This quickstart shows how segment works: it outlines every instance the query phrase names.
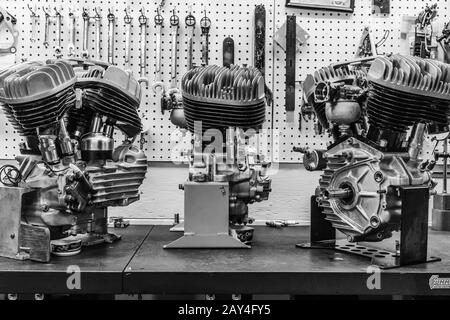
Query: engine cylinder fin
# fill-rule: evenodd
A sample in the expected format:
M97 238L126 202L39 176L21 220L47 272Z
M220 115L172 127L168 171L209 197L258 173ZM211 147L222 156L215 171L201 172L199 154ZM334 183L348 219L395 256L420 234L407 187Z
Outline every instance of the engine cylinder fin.
M367 103L367 111L368 119L372 131L388 131L404 133L414 124L421 121L444 127L448 125L450 116L450 66L439 62L415 57L406 57L398 55L394 55L390 57L378 57L372 64L367 76L371 88Z
M260 128L265 121L266 113L265 107L264 80L260 72L256 69L252 67L246 67L232 66L231 68L212 66L201 67L195 68L189 71L183 76L182 83L182 92L184 111L188 129L193 133L195 122L201 122L202 127L202 131L213 129L223 130L231 127L238 127L243 129L254 128Z
M0 73L0 101L8 119L12 124L15 130L25 136L35 136L37 128L48 127L58 122L63 117L67 110L71 109L75 104L75 96L74 85L76 78L73 70L70 64L64 60L49 60L45 62L27 62L19 64Z

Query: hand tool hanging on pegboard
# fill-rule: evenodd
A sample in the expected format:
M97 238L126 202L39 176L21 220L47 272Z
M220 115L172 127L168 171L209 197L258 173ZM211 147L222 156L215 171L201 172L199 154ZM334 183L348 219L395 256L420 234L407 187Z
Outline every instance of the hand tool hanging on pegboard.
M202 41L202 65L208 65L209 57L209 34L211 25L211 21L207 16L206 8L204 12L205 13L204 17L200 20L200 24L202 35L201 33Z
M95 34L96 38L95 47L95 57L97 60L101 60L101 22L102 18L100 14L100 9L101 8L98 7L94 8L95 12L94 21L95 19Z
M228 67L235 64L234 63L234 40L230 37L226 37L223 42L223 66Z
M254 65L261 73L265 78L265 49L266 43L265 39L266 33L266 11L264 5L258 5L255 7L254 18L254 30L255 34L254 43ZM269 106L272 104L273 96L272 92L267 86L266 81L265 83L266 102Z
M1 6L0 8L0 26L5 26L12 36L12 42L5 48L0 48L0 56L2 56L8 54L14 54L17 52L17 48L19 32L17 28L17 19L3 8Z
M44 40L43 44L45 48L48 48L49 44L49 37L50 19L50 15L47 8L43 7L42 9L44 13L45 18L44 31Z
M115 42L114 40L115 36L115 24L116 18L114 12L112 8L107 9L109 10L107 17L108 21L108 63L113 64L114 64L114 60Z
M286 21L278 30L275 34L274 40L286 53L286 78L285 82L286 88L285 102L286 118L286 122L294 122L295 98L295 86L296 82L295 78L296 68L296 54L302 44L304 44L310 37L306 31L297 24L295 15L286 16Z
M186 26L187 30L188 40L187 61L187 69L189 70L193 68L193 40L196 21L195 17L192 15L192 11L190 7L189 10L189 14L186 16L185 21Z
M30 11L31 26L31 30L30 41L32 42L36 42L37 25L39 20L39 15L36 14L36 5L33 10L29 4L27 4L27 6Z
M170 18L170 25L172 37L171 42L171 88L177 88L177 49L178 34L179 22L179 18L176 14L175 8L174 7L172 16Z
M124 9L125 13L124 19L125 27L125 62L124 60L125 66L125 70L129 72L131 72L130 58L131 35L131 31L133 18L132 18L129 13L129 9L128 7Z
M68 56L71 57L75 55L75 49L76 23L76 16L74 12L75 11L73 7L69 9L68 20L68 41L69 41L67 49L68 51Z
M295 86L296 64L296 15L292 15L287 17L286 34L286 82L285 103L286 117L289 122L293 122L293 113L295 110Z
M87 59L90 57L89 52L89 33L90 17L87 9L83 8L82 16L83 20L83 37L82 58Z
M175 9L173 9L173 13L170 18L171 32L172 36L171 43L171 81L169 90L165 91L162 96L161 105L161 111L163 115L166 109L171 111L170 118L171 122L175 125L181 128L186 128L186 120L185 120L181 94L177 87L177 67L178 59L177 52L178 34L179 22L179 18L176 14Z
M148 85L147 68L147 63L146 59L147 53L147 43L146 39L147 31L147 23L148 19L145 15L145 9L141 7L140 13L141 13L139 17L140 31L140 74L139 83L143 83L147 86Z
M158 6L157 10L157 14L154 19L155 24L156 40L156 56L155 75L155 79L152 85L153 90L156 95L156 108L159 109L162 107L161 102L163 96L162 94L164 91L164 85L161 79L161 44L162 46L161 40L163 23L164 19L160 13L160 9Z
M57 45L54 50L56 58L61 58L62 56L61 34L62 22L62 16L60 11L55 7L54 9L55 11L56 34L57 38Z

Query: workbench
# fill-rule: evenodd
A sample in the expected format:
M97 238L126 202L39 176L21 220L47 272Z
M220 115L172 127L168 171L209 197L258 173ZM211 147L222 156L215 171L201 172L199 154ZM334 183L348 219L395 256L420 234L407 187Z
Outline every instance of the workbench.
M429 281L431 276L437 275L441 278L450 278L450 233L429 231L429 253L440 257L443 261L426 264L381 271L381 290L369 290L367 286L369 259L328 250L295 248L295 244L309 241L309 227L291 227L277 229L257 225L252 249L228 250L199 250L163 249L163 245L169 243L179 237L180 233L169 232L169 225L152 226L131 226L125 229L112 229L124 238L115 243L85 249L78 255L71 257L53 257L49 264L0 258L0 293L25 293L108 294L138 293L161 294L279 294L302 295L445 295L450 296L450 289L430 289ZM69 290L66 284L69 275L68 266L78 266L81 271L81 289Z

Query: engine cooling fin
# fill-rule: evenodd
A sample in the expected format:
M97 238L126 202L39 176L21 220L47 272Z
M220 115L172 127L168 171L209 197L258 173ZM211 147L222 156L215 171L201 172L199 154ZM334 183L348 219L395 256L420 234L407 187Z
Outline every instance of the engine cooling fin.
M83 90L83 103L90 109L108 117L115 122L115 125L129 137L134 137L142 131L142 123L138 111L141 99L141 89L139 84L130 73L126 72L121 69L114 66L109 65L102 68L95 66L91 67L88 71L80 75L74 87Z
M260 128L265 121L266 109L264 87L264 80L259 70L253 67L245 67L233 66L230 68L212 65L204 67L197 67L187 72L182 79L182 91L184 111L188 129L194 133L194 122L201 122L203 131L210 129L224 130L230 127L239 127L244 129L253 128Z
M8 120L12 123L14 129L24 136L31 136L36 135L36 129L48 127L57 122L62 118L67 110L74 106L75 102L75 95L74 86L76 77L70 64L63 60L48 60L45 62L28 62L19 64L0 73L0 102Z
M447 127L450 114L450 65L427 59L397 55L387 57L378 57L372 64L367 76L371 87L367 104L367 112L370 125L380 130L387 130L395 132L406 132L408 128L418 121L425 121L443 127Z

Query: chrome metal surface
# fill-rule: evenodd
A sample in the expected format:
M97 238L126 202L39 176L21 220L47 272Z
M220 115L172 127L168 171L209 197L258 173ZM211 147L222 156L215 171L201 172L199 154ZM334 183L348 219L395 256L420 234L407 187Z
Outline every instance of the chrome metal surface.
M75 46L76 32L75 28L76 24L76 17L73 11L74 10L73 8L69 8L68 21L68 29L69 35L68 37L69 41L67 49L68 51L68 56L70 57L75 55Z
M110 64L114 64L114 60L115 36L115 22L116 18L111 8L108 8L109 12L107 16L108 20L108 61Z
M125 10L124 22L125 24L125 70L130 70L130 54L131 36L131 32L132 22L133 18L129 15L129 12L127 8Z
M141 13L140 17L139 15L140 33L140 77L139 81L148 85L147 68L147 42L146 38L147 32L147 23L148 19L145 15L145 11L142 7L140 11Z
M95 35L96 39L95 46L95 57L97 60L101 60L101 22L102 18L100 14L100 9L101 8L97 7L94 9L96 14L95 14L94 18L95 22Z
M83 17L83 44L82 48L83 50L81 56L86 59L90 57L88 48L89 46L89 34L90 18L89 14L86 8L83 8L82 19Z

